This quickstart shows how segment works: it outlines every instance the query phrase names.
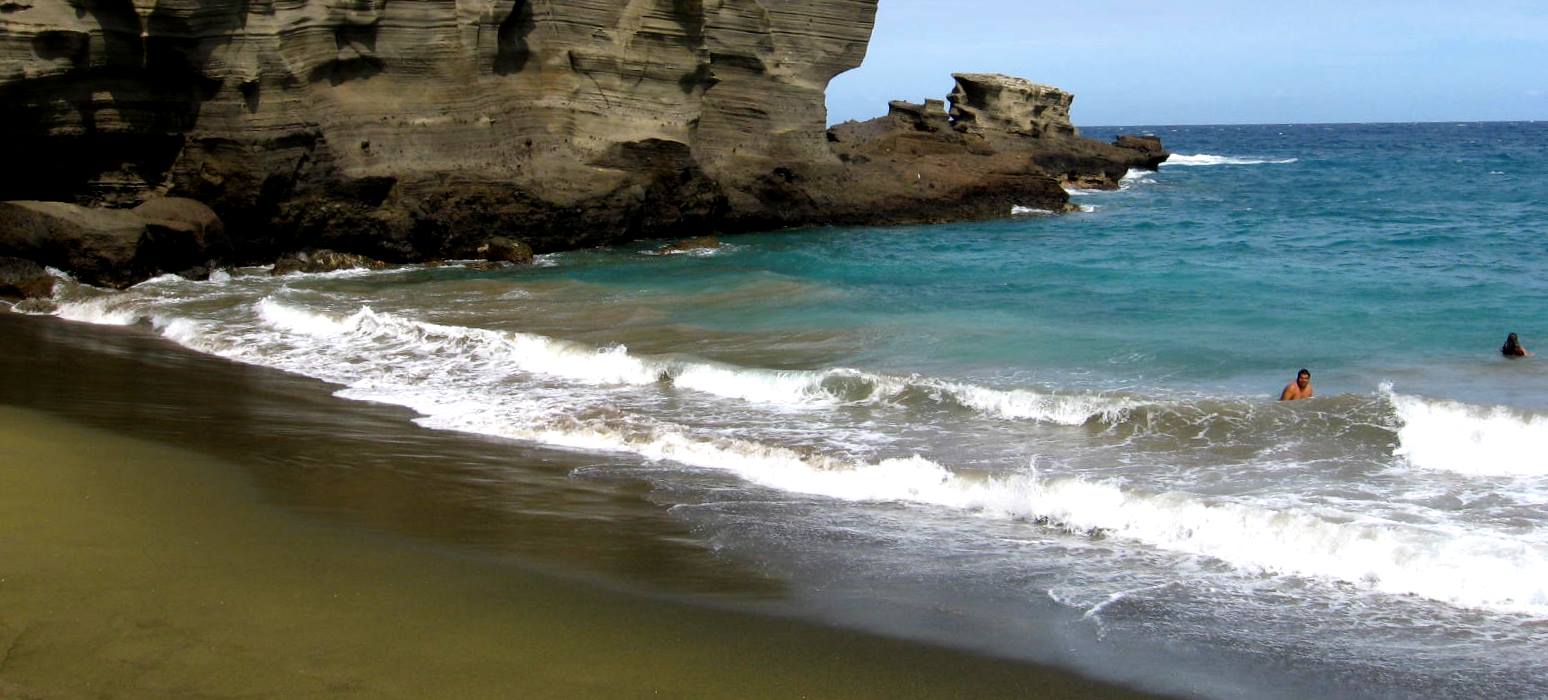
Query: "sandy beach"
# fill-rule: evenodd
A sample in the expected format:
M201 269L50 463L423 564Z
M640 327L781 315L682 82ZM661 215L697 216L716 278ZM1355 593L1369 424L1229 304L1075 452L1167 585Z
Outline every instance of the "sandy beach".
M778 599L778 583L723 570L719 577L694 574L713 563L687 551L643 550L620 562L632 541L610 528L532 527L532 541L520 545L525 520L505 521L498 537L438 508L433 485L410 498L415 473L367 476L377 455L360 451L353 488L304 457L330 462L349 445L372 443L369 407L339 401L325 410L353 413L357 433L326 441L275 432L263 446L250 429L274 430L263 396L293 407L292 418L304 423L327 395L326 386L286 395L288 378L188 354L135 329L100 329L41 319L0 318L5 387L0 416L0 677L0 697L1004 697L1126 697L1128 692L1041 667L727 609L726 600ZM396 450L409 455L422 437L509 456L509 446L400 427ZM683 571L643 577L653 586L615 585L618 570L683 567ZM170 412L194 385L207 399ZM249 420L236 421L227 402L241 395Z

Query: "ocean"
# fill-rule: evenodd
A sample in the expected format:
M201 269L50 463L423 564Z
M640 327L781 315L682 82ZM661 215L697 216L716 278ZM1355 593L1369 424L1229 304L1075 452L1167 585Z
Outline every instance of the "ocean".
M1157 172L1131 172L1118 191L1072 191L1080 212L1060 216L1023 208L1000 221L917 227L808 229L726 237L718 249L659 255L660 242L542 255L534 266L481 271L458 264L273 277L263 267L223 271L203 283L162 276L119 293L64 282L52 302L20 304L14 311L131 328L193 351L335 384L339 412L360 401L408 408L407 422L568 455L564 478L634 504L572 502L553 519L604 520L636 511L673 523L658 536L777 586L693 586L608 568L607 582L704 600L1064 668L1158 692L1204 697L1548 696L1548 374L1543 358L1503 359L1498 348L1510 331L1530 350L1548 350L1548 123L1092 127L1085 136L1155 133L1176 155ZM534 482L523 465L483 470L456 492L483 513ZM1311 370L1316 397L1293 403L1274 400L1301 367Z

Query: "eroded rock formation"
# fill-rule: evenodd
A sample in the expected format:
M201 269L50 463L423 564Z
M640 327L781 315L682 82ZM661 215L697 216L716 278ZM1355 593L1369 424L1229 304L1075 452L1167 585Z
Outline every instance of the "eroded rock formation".
M12 166L0 170L0 199L60 200L95 206L132 207L156 195L173 194L206 202L225 220L235 259L270 259L280 253L322 247L394 261L477 256L495 235L521 239L538 252L640 238L825 222L876 223L1003 215L1011 204L1062 204L1056 179L1081 180L1108 151L1080 151L1045 173L1011 163L1014 138L1081 144L1068 120L1069 95L1050 89L1038 92L988 76L959 76L950 120L937 104L918 113L956 145L895 137L896 148L827 132L823 93L832 76L860 65L878 0L9 0L0 6L0 118ZM952 175L950 159L965 153L989 159L965 171L981 180Z
M1154 169L1169 156L1155 137L1121 136L1112 145L1080 137L1068 115L1073 96L1057 89L1006 76L986 74L955 74L956 85L948 97L950 107L940 100L927 100L922 104L893 101L886 116L864 122L849 122L830 128L830 142L857 178L854 187L863 192L874 183L913 176L912 206L939 211L938 218L1004 215L1015 205L1059 211L1068 205L1064 187L1113 189L1130 169Z

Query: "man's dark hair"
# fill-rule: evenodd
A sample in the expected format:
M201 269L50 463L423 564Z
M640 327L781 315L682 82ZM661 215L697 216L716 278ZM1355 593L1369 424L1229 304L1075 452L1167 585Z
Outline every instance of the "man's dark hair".
M1312 376L1308 369L1303 368L1298 371L1297 376L1298 377L1302 375L1306 375L1308 377Z

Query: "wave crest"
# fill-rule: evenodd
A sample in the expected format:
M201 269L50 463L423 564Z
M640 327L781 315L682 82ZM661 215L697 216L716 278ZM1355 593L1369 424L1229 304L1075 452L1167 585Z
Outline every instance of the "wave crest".
M1394 393L1390 385L1383 385L1382 390L1397 413L1399 445L1393 454L1414 467L1455 472L1477 476L1548 476L1548 453L1542 447L1548 444L1548 416L1524 413L1502 406L1478 406L1454 401L1429 399Z
M1161 164L1165 166L1202 166L1235 165L1289 164L1298 162L1298 158L1277 159L1236 157L1207 154L1174 154Z

